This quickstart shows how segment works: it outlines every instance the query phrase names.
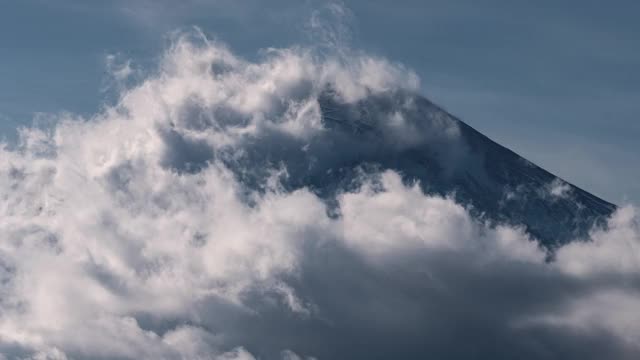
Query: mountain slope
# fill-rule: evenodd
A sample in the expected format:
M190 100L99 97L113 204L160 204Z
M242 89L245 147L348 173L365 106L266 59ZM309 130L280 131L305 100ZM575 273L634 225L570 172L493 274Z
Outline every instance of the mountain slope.
M272 173L256 171L254 164L284 165L287 175L283 185L289 190L308 186L330 202L340 190L358 185L358 179L364 174L389 169L398 171L407 182L418 181L426 193L454 197L458 202L468 206L472 214L483 221L521 226L545 245L551 248L575 238L585 237L594 225L604 225L604 219L615 210L615 206L557 177L490 139L421 96L405 91L384 92L370 95L361 100L347 102L330 89L323 92L318 99L324 130L306 141L274 133L265 137L271 140L254 139L245 144L246 153L239 159L236 155L227 157L227 161L233 161L242 182L257 185Z

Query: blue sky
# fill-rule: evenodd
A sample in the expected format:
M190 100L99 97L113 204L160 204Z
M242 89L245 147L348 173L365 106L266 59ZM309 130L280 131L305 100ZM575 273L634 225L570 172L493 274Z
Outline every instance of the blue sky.
M602 1L482 1L384 1L369 0L344 2L350 13L341 23L349 30L349 45L406 64L421 76L423 92L431 99L490 137L558 175L615 203L640 203L640 169L637 158L640 152L640 45L637 41L640 25L637 20L640 5L637 1L615 0L603 5ZM18 125L31 123L36 114L66 111L82 114L94 114L108 97L105 59L110 53L131 59L135 69L149 69L167 42L167 34L174 30L194 25L226 43L236 52L248 58L255 57L261 48L303 44L316 40L307 27L314 10L323 7L320 1L194 0L178 2L133 0L108 2L69 0L55 1L25 0L4 4L0 17L0 131L9 138Z

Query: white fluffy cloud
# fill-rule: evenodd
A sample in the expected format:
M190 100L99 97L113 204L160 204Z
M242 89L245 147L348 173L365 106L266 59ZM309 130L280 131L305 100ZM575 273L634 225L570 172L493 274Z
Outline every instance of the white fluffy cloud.
M404 351L436 351L454 338L492 336L510 342L505 351L534 350L535 346L513 339L543 328L575 345L600 330L612 347L606 355L639 353L640 329L631 314L640 313L637 299L640 247L638 219L632 208L623 208L610 220L608 229L593 229L593 241L569 243L551 255L521 229L479 222L452 199L425 195L418 186L403 183L400 175L389 170L362 176L357 187L341 189L336 199L337 213L309 187L288 191L280 182L291 174L281 158L234 168L252 148L244 145L259 142L276 148L282 138L304 143L324 132L318 96L329 87L345 103L393 89L417 90L417 76L400 66L362 54L343 58L319 57L307 49L268 50L260 62L248 62L199 34L181 36L165 54L156 74L122 93L118 104L89 119L64 117L52 130L23 129L19 146L0 148L0 350L8 358L252 359L256 356L296 359L322 355L340 358L333 350L353 351L354 357L367 355L364 343L375 338L381 353L405 345ZM416 132L398 115L389 119L390 136L413 142ZM252 187L241 181L242 171L267 171L268 178ZM551 344L548 351L571 354L573 347ZM463 319L471 326L463 331L452 325ZM444 133L455 136L455 129L444 127ZM420 336L429 338L421 348Z

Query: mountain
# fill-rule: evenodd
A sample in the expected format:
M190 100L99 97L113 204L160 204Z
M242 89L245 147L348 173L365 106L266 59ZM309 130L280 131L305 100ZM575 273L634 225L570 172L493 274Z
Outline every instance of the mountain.
M308 187L331 203L341 189L357 186L362 175L388 169L399 172L407 183L418 182L425 193L451 197L468 208L477 219L495 224L505 223L522 227L545 246L552 248L576 238L585 238L594 226L605 225L605 219L615 211L616 206L570 184L495 142L420 95L405 91L392 91L369 95L356 101L345 101L331 89L326 89L318 98L323 130L320 135L304 140L274 133L265 138L251 140L244 146L246 153L241 157L228 155L226 161L235 163L232 167L243 182L257 186L272 173L256 171L254 164L284 165L287 173L283 183L288 190Z

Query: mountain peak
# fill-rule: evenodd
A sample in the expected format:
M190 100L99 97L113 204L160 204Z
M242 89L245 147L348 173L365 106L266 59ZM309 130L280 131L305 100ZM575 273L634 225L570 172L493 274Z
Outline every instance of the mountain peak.
M243 147L247 150L240 161L236 155L227 157L228 162L233 160L235 169L253 169L249 171L238 170L239 179L248 184L259 184L269 173L254 170L251 164L269 164L271 159L275 159L285 166L288 176L282 182L289 190L305 187L310 188L330 203L340 191L357 186L362 173L376 173L383 169L397 171L407 183L417 182L426 194L452 197L466 207L480 221L521 227L548 248L553 248L576 238L586 238L593 226L604 226L606 218L616 210L615 206L563 180L495 142L415 92L400 90L375 93L355 101L345 101L331 88L317 96L324 130L306 140L280 135L266 142L257 138Z

